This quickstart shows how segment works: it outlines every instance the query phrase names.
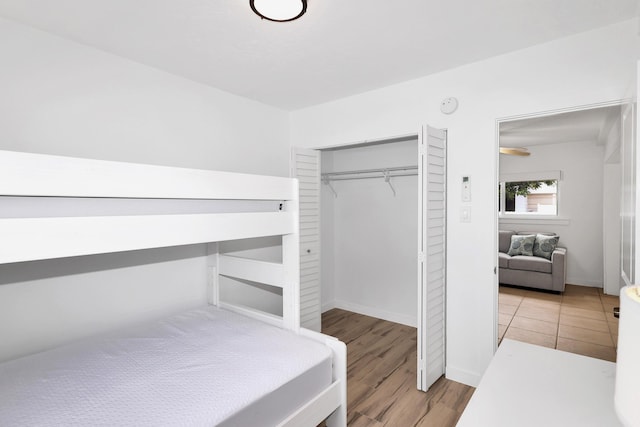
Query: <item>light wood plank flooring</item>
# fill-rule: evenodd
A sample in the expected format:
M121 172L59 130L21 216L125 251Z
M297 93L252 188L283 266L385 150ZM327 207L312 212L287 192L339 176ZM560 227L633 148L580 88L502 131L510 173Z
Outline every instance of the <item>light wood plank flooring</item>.
M511 287L501 285L499 291L499 343L503 337L615 362L618 330L618 319L613 317L613 307L620 305L618 296L603 295L602 289L575 285L566 285L564 294L557 294Z
M473 394L474 388L442 378L435 383L427 393L416 390L416 357L417 335L415 328L410 327L338 309L334 309L322 314L322 332L336 337L347 344L348 358L347 386L348 390L348 426L353 427L401 426L405 427L418 426L453 427Z

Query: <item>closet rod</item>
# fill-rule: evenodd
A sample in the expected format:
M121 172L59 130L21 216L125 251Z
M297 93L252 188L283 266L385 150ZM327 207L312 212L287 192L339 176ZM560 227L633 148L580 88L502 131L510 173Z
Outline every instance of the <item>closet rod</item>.
M326 178L331 178L335 176L364 174L381 173L391 172L398 171L406 171L413 170L417 171L418 166L402 166L398 167L379 168L371 169L367 169L347 171L335 172L331 172L323 173L322 176ZM393 175L396 176L402 176L400 175Z
M359 170L351 171L332 172L320 174L323 183L328 186L337 199L337 193L330 183L333 181L369 179L378 178L384 178L385 181L390 187L393 192L394 196L396 196L396 191L391 182L391 178L405 176L413 176L418 175L418 166L403 166L399 167L395 167Z
M385 175L382 175L378 176L366 176L348 177L326 178L325 182L326 181L332 181L351 180L368 179L381 178L385 178ZM417 171L416 172L399 174L395 173L387 175L391 178L395 177L408 176L414 176L418 174Z

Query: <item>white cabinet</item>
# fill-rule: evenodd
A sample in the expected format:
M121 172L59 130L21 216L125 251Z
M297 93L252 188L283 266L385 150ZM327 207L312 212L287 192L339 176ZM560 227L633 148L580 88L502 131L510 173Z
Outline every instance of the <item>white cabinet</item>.
M621 425L614 411L613 401L616 363L505 339L498 349L456 427L566 427L570 426L591 427L617 427Z

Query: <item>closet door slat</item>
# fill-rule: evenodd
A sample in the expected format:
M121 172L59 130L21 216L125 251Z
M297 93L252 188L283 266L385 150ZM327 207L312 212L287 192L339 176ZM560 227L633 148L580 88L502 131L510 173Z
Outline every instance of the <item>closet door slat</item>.
M320 270L320 258L319 254L320 242L320 151L294 147L292 151L291 166L291 176L299 180L300 256L301 296L301 326L316 331L320 332L321 328Z
M420 245L421 261L419 271L420 304L418 341L419 359L418 388L425 391L445 372L445 337L446 236L446 131L432 128L427 126L423 130L421 137L421 160L419 166L419 172L424 191L421 195Z

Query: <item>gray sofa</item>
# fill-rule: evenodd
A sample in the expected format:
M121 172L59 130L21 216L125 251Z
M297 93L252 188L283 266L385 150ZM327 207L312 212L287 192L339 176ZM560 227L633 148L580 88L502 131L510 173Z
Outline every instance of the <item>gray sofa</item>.
M551 256L550 260L542 257L517 255L513 256L508 255L512 236L517 234L522 235L533 234L554 235L554 233L518 232L513 231L499 230L499 283L504 284L515 285L559 292L563 292L565 288L566 272L566 248L556 247Z

